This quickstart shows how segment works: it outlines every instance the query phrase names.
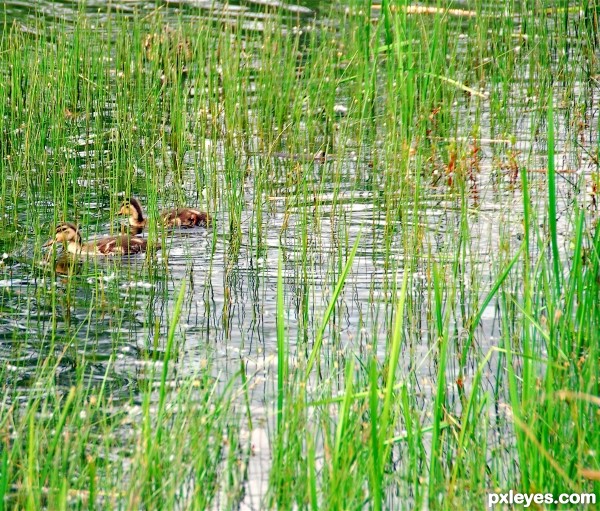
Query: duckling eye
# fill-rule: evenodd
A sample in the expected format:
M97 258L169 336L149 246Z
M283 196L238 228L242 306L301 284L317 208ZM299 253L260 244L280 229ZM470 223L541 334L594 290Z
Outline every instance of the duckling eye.
M71 228L67 225L58 225L56 229L56 233L59 234L68 232Z

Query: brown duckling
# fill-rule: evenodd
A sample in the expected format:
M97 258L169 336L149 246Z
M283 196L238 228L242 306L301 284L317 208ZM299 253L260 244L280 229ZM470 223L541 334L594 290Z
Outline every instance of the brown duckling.
M128 236L113 236L100 238L86 243L82 243L81 235L77 226L69 222L59 223L56 229L55 237L43 245L50 246L58 242L65 244L68 252L74 254L86 254L107 256L137 254L146 251L148 246L146 240L141 238Z
M209 213L190 208L178 208L170 210L163 211L160 216L164 225L171 227L184 227L189 228L197 226L202 226L207 227L212 221ZM144 216L140 203L134 198L124 200L118 213L119 215L129 215L129 224L138 234L146 226L148 221Z

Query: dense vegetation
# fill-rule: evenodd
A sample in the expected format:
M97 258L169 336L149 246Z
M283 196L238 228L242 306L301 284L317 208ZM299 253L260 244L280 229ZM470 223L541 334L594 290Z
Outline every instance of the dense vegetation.
M0 43L0 216L0 440L0 509L235 509L242 503L282 509L482 508L490 491L599 493L600 234L598 219L598 12L591 1L573 2L508 2L501 8L474 0L467 11L438 2L430 9L355 1L313 16L265 6L264 16L169 7L129 15L111 12L65 21L5 22ZM77 221L86 237L120 230L116 213L124 195L141 198L151 220L147 238L161 241L160 252L123 260L67 259L42 247L59 221ZM216 218L212 230L171 231L156 226L160 208L184 204L205 208Z

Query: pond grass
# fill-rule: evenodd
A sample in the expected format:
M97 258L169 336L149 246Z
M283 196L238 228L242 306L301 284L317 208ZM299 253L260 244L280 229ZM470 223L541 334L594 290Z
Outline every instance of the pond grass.
M266 8L259 27L249 14L233 19L218 10L203 18L165 11L52 22L40 19L27 28L5 22L0 47L1 190L0 301L0 509L180 509L236 508L252 494L253 433L267 435L270 462L258 500L263 508L301 509L480 508L491 491L599 493L600 233L597 223L598 150L593 65L597 51L597 10L582 0L576 10L509 3L502 12L476 0L471 14L443 10L414 14L404 5L353 1L312 18L289 16L284 9ZM123 195L140 197L151 222L147 237L162 244L159 254L131 261L85 261L64 267L42 247L59 221L77 221L86 237L121 230L116 214ZM160 208L186 204L209 210L217 226L206 235L208 268L194 268L197 246L171 259L180 237L157 226ZM252 303L252 332L274 340L261 346L277 367L251 371L241 308L245 295ZM241 346L234 371L218 353ZM194 344L191 340L194 313L206 319ZM195 280L205 278L206 296L194 296ZM256 288L238 290L244 275L252 275ZM214 300L213 273L222 277Z

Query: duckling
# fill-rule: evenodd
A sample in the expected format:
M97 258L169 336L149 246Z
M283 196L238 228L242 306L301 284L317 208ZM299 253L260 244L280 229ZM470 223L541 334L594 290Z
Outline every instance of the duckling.
M171 227L184 227L189 228L197 226L202 226L207 227L212 221L209 213L190 208L178 208L170 210L164 211L160 215L164 225ZM148 220L144 218L142 209L140 203L135 198L131 198L124 201L118 213L120 215L129 215L129 225L133 228L135 233L139 233L147 224Z
M147 250L147 241L141 238L126 236L114 236L101 238L82 244L82 239L78 227L68 221L60 224L56 228L56 232L55 237L44 244L44 247L50 246L58 242L64 243L68 252L74 254L84 254L110 256L115 255L124 255L141 253Z
M161 212L161 217L164 223L169 226L185 227L189 228L197 226L202 226L206 227L210 224L212 220L208 213L190 208L179 208Z

